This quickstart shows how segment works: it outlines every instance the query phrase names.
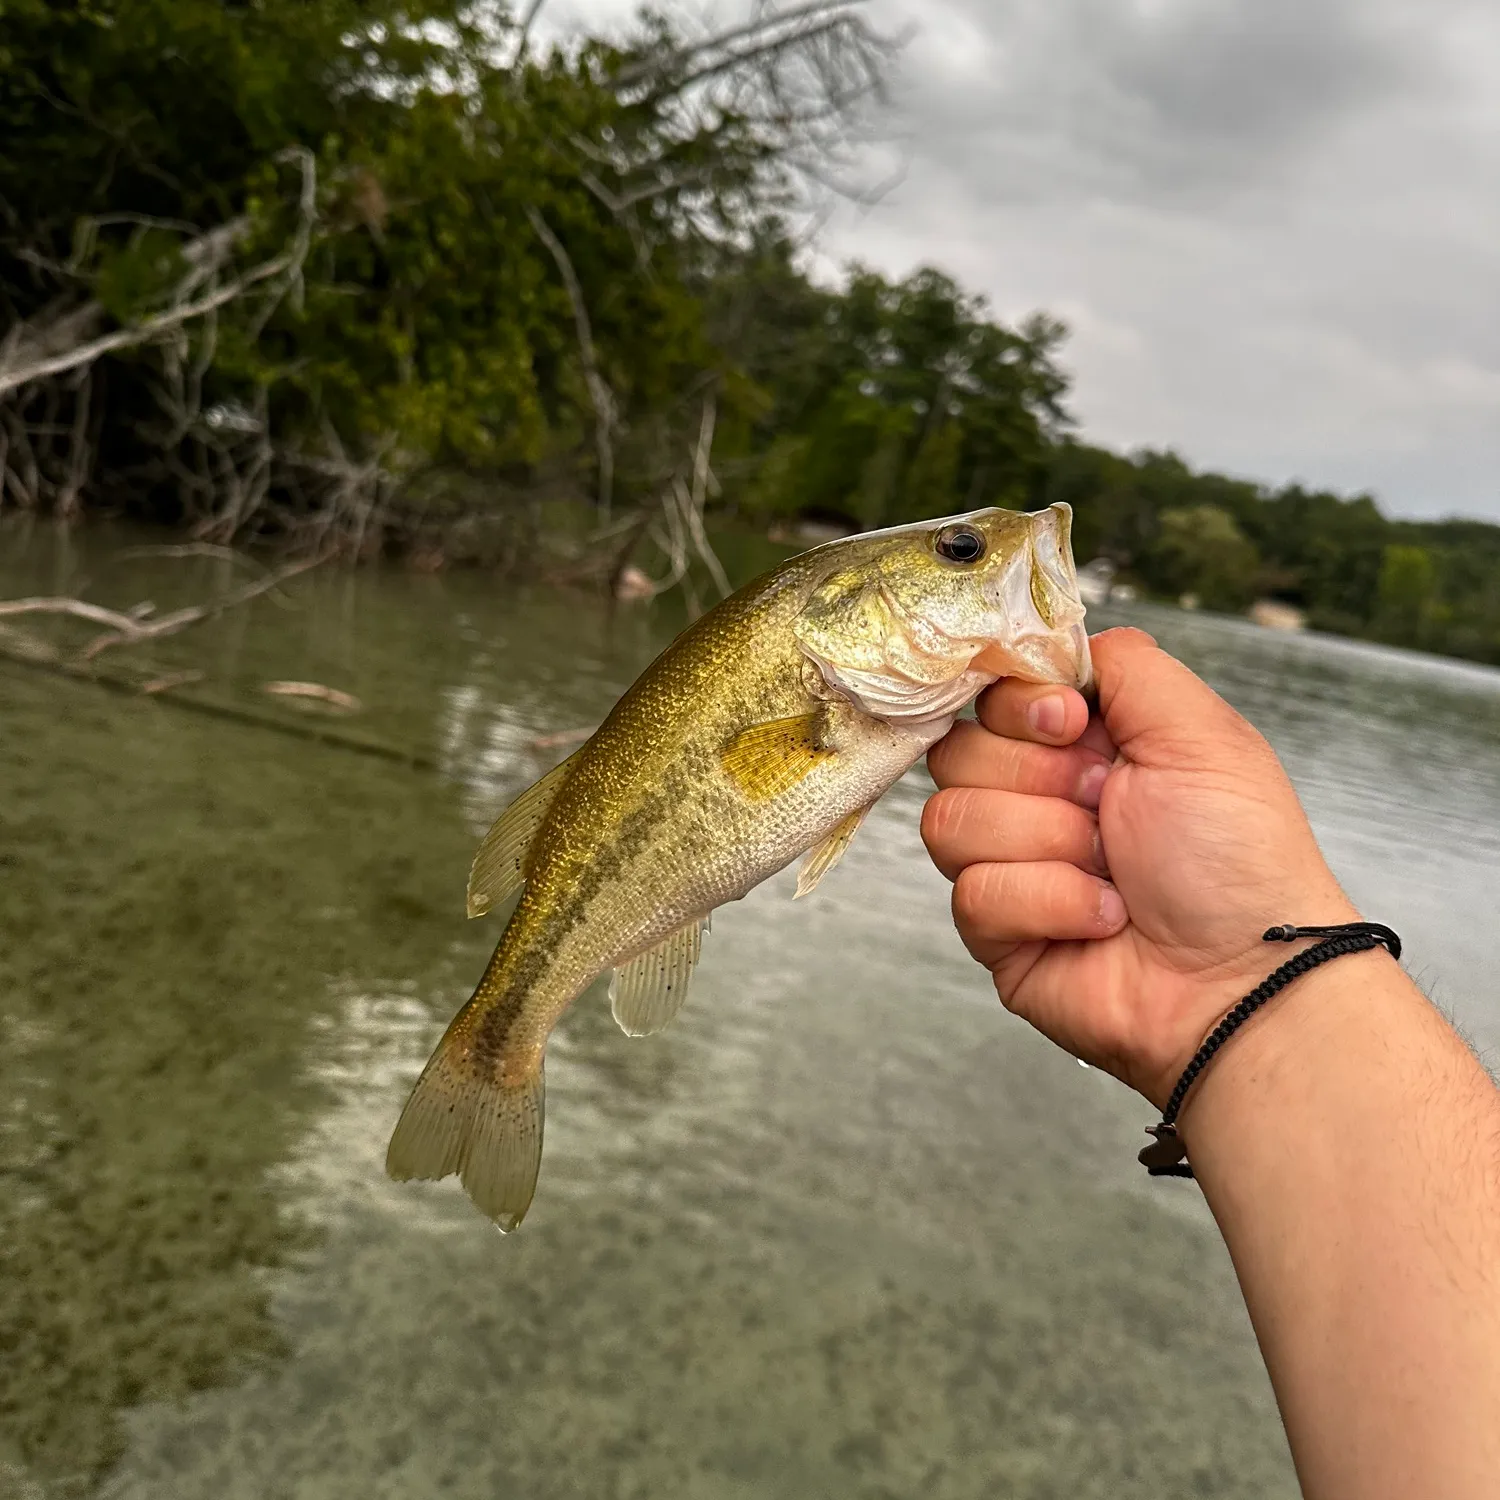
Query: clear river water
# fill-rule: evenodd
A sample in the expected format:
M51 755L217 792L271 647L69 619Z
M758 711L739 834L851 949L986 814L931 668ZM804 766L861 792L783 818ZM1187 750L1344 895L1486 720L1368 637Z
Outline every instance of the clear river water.
M783 1500L922 1496L924 1500L1269 1500L1297 1493L1274 1405L1222 1247L1192 1183L1146 1181L1134 1160L1150 1108L1009 1018L950 930L946 883L927 863L915 827L930 782L916 770L880 804L837 873L795 907L787 874L718 915L686 1011L661 1037L626 1040L596 989L574 1006L550 1049L546 1154L538 1199L522 1231L500 1238L450 1183L399 1187L382 1176L383 1148L408 1086L487 959L499 922L464 920L463 886L474 844L504 802L568 752L555 738L595 723L682 620L668 603L612 611L590 597L455 575L368 570L316 574L173 640L100 658L113 689L0 658L0 1495L18 1500ZM1128 611L1250 715L1284 755L1337 871L1362 909L1403 932L1412 972L1485 1054L1500 1044L1500 674L1451 662L1144 606ZM166 609L238 580L233 562L134 555L100 533L74 537L0 528L0 597L60 591ZM358 696L363 711L343 720L262 691L275 679L315 680ZM202 678L147 696L119 684L182 670Z

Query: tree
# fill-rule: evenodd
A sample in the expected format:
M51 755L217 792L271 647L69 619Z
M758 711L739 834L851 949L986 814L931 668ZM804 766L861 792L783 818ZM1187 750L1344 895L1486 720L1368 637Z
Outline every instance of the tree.
M1222 610L1241 610L1253 597L1258 561L1257 553L1226 510L1208 503L1164 510L1159 517L1160 532L1149 559L1150 576L1157 587L1169 594L1195 593L1206 607Z
M1414 643L1420 642L1433 607L1437 576L1433 558L1427 550L1419 546L1392 544L1384 547L1378 585L1378 610L1375 623L1382 634L1396 641Z
M877 89L887 49L847 0L760 9L750 24L692 37L648 17L623 44L591 40L538 57L506 9L458 0L222 3L217 0L95 0L83 7L1 0L0 138L27 148L0 152L0 502L62 509L113 504L217 538L272 532L366 543L475 506L526 516L518 495L588 494L603 508L671 494L703 426L704 394L733 368L707 335L700 269L777 214L798 171L827 165Z
M767 395L751 442L765 441L767 454L784 452L773 443L788 432L805 441L802 464L773 488L765 472L746 502L767 511L815 510L836 513L870 526L999 503L1023 504L1042 475L1066 418L1061 403L1068 383L1054 360L1064 332L1058 323L1040 318L1014 329L993 319L982 299L968 296L943 274L925 267L899 283L854 266L843 289L802 307L803 316L778 345L774 362L758 350L745 371Z

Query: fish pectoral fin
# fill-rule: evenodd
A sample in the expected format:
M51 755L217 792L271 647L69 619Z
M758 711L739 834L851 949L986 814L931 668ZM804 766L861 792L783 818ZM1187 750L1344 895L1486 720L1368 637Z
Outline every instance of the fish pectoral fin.
M823 718L821 710L807 714L753 725L734 736L721 753L722 765L729 776L751 801L767 801L793 788L821 763L837 753L824 745L821 733Z
M842 858L873 803L847 816L822 840L809 850L799 869L796 889L793 899L800 899L811 893L823 878Z
M538 830L575 761L578 751L515 798L492 826L476 853L470 872L467 889L467 913L470 918L483 916L524 884L526 856Z
M708 925L707 919L694 919L652 948L615 970L609 991L613 1016L624 1033L635 1038L660 1032L674 1019L687 997L691 977L701 950L702 935Z

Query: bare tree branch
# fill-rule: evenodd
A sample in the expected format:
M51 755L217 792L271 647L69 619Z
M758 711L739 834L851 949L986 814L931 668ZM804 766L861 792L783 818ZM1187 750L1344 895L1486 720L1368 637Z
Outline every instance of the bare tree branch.
M299 288L301 267L307 253L315 211L316 185L314 158L302 147L284 155L299 162L303 176L298 228L284 251L214 290L192 299L189 294L215 273L237 241L249 230L247 220L236 220L207 232L180 251L190 270L174 293L174 303L157 314L82 343L71 341L78 331L97 321L103 310L97 302L87 303L39 330L20 325L9 330L0 348L0 397L25 385L92 364L105 355L154 340L243 296L254 286L282 275L288 280L284 292Z
M691 489L683 493L679 483L679 499L686 499L685 510L689 531L699 556L709 571L721 598L727 597L732 590L726 574L707 537L704 522L704 512L712 476L709 462L716 422L716 398L711 390L704 399L698 440L694 451Z
M517 45L509 66L511 70L517 70L524 61L527 54L531 29L546 0L531 0L519 24Z
M554 259L567 291L573 311L578 345L586 383L596 418L596 443L598 454L598 502L602 517L608 518L612 501L614 467L613 434L617 421L617 406L612 390L599 372L587 309L576 273L565 248L537 209L529 204L526 211L529 222Z
M649 78L665 75L705 53L726 48L745 38L763 37L768 33L816 18L839 14L850 15L865 0L810 0L810 2L781 13L762 12L750 21L682 47L661 57L648 57L620 71L611 82L616 88L627 89Z

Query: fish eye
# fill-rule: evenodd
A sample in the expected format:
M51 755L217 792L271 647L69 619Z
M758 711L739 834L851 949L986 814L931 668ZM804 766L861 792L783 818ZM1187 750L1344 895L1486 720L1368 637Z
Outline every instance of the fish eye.
M937 533L934 542L935 549L939 556L956 563L969 564L976 562L984 555L986 548L985 538L978 530L968 524L956 524L944 528Z

